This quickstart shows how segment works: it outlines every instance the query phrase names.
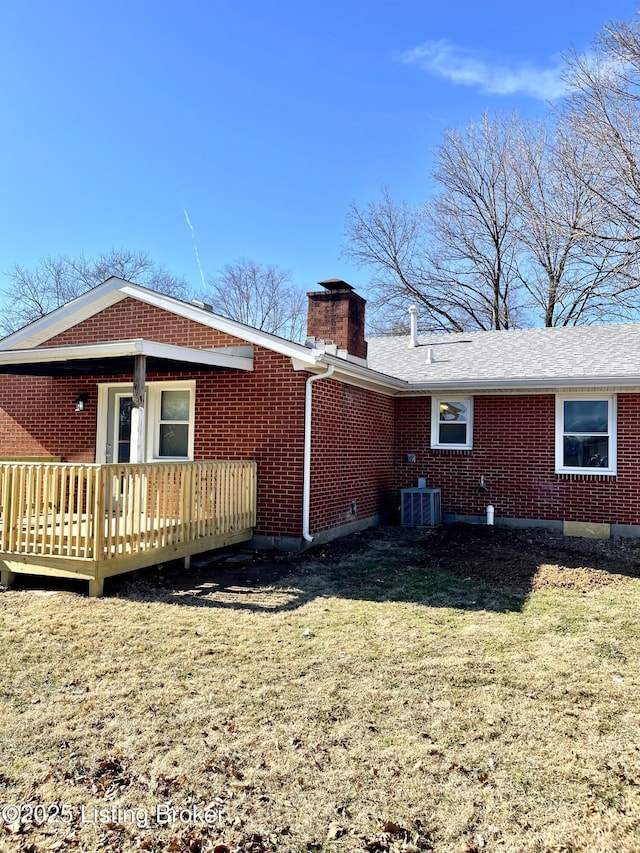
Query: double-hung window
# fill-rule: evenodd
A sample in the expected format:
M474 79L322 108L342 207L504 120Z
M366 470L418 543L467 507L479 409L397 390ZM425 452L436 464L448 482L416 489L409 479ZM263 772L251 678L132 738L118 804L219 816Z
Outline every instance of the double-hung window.
M432 397L431 428L431 447L438 449L472 449L472 427L473 401L471 397L449 396L447 397Z
M612 395L596 395L557 395L556 400L556 472L563 473L616 474L616 398Z
M180 460L193 458L193 436L195 384L193 381L182 382L150 383L148 399L149 408L148 427L148 456L154 459Z

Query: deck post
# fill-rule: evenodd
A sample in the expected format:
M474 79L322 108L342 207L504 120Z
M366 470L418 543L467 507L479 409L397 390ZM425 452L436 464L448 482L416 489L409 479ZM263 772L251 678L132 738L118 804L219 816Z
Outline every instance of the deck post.
M136 355L134 365L133 392L132 396L133 406L131 412L131 426L130 463L144 463L144 419L146 371L146 355Z
M89 597L93 598L96 597L100 597L103 595L104 587L104 578L97 578L89 580Z
M12 585L15 578L15 573L7 568L2 568L0 571L0 582L8 591Z
M102 466L98 466L95 476L94 495L94 501L92 517L92 536L90 552L90 556L95 560L101 560L105 558L105 531L106 509L106 482L110 482Z

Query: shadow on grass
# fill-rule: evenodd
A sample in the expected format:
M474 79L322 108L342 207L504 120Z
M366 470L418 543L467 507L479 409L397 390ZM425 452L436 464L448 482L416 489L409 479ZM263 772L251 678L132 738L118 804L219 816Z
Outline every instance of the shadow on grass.
M315 598L340 598L378 602L393 601L469 610L520 611L534 589L561 588L587 592L596 588L620 584L629 578L640 578L640 540L593 540L563 537L559 532L543 529L520 529L460 524L452 524L426 530L404 530L398 527L380 527L310 549L302 554L238 549L199 556L186 571L180 561L105 580L105 594L146 602L163 602L185 606L271 612L295 610ZM87 582L17 575L16 588L44 590L44 594L60 590L86 594Z
M423 604L427 606L504 612L520 610L534 589L561 588L585 592L640 577L640 540L604 541L567 538L553 531L452 524L431 530L419 531L385 527L368 531L298 554L241 550L228 555L210 554L188 571L175 564L145 572L134 582L121 578L113 578L105 592L145 601L163 601L191 607L216 607L259 612L277 612L297 609L314 598L342 598L380 602L391 601Z

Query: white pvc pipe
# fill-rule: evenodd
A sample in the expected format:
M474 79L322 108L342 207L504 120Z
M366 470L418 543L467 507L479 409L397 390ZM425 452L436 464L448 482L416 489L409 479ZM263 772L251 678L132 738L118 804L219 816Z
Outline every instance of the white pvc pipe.
M309 533L310 517L311 466L312 412L312 386L314 382L330 377L334 371L334 365L330 365L324 373L310 376L306 381L305 392L304 435L303 478L303 521L302 534L305 541L312 542L314 538Z
M410 314L410 338L409 347L414 348L418 346L417 315L417 310L415 305L411 305L408 309L408 313Z
M486 510L487 520L487 525L493 525L494 523L494 508L492 505L488 505Z

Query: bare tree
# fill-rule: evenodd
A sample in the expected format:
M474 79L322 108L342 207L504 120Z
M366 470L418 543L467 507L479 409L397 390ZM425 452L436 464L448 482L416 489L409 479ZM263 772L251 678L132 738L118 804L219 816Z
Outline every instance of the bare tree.
M449 312L436 293L428 291L425 285L428 273L426 265L427 243L427 212L425 207L414 207L405 203L399 204L393 201L387 188L383 188L381 199L362 208L352 205L348 214L346 226L349 243L343 252L360 267L368 267L372 270L369 326L381 332L396 327L401 330L408 300L420 303L427 324L438 329L461 329L462 327Z
M360 209L353 204L347 218L348 245L344 253L362 266L371 266L374 274L372 285L375 305L395 309L411 300L418 302L423 310L421 321L429 330L448 331L507 328L517 321L520 309L517 290L519 285L516 246L517 199L514 195L512 152L515 119L511 117L490 119L485 115L480 122L470 124L465 131L448 130L436 152L433 177L439 191L432 201L420 207L395 204L385 189L381 201Z
M517 323L521 308L517 291L519 281L517 246L518 188L513 178L515 136L520 125L516 115L490 118L485 113L480 122L469 124L464 132L454 129L446 131L442 142L436 152L436 166L433 176L441 190L431 207L432 257L438 277L443 286L448 286L458 308L473 327L484 329L505 329Z
M10 282L2 293L6 305L1 322L3 332L7 334L43 316L112 276L117 276L124 279L179 298L188 298L188 289L185 280L177 277L153 261L147 253L121 249L113 249L93 257L60 255L56 257L44 257L32 268L16 265L6 273Z
M520 245L519 269L523 287L531 298L530 308L546 327L624 318L626 312L623 307L630 280L614 244L594 239L592 232L607 229L607 208L590 187L594 167L581 139L566 132L560 141L552 124L539 123L522 124L514 166L519 212L518 238Z
M580 162L575 165L577 174L608 208L608 228L592 228L592 236L604 243L616 246L619 252L627 251L632 244L640 242L640 22L637 18L627 23L611 23L595 39L592 52L580 54L573 50L569 55L566 79L570 92L563 110L563 117L569 132L580 137L590 155L590 161L598 167L583 175Z
M515 114L504 117L485 118L463 130L448 130L436 152L433 176L438 193L421 207L395 203L386 189L380 201L363 208L352 206L347 218L348 257L373 270L371 285L374 306L381 312L388 330L398 325L399 315L412 301L420 304L422 329L452 331L508 328L515 325L565 325L637 318L640 301L640 241L629 240L600 187L605 157L565 122L560 134L553 123L526 124Z
M291 283L291 271L271 265L260 265L245 258L223 266L217 276L208 279L209 288L203 295L217 313L259 329L296 341L302 340L306 332L306 304L305 291Z

